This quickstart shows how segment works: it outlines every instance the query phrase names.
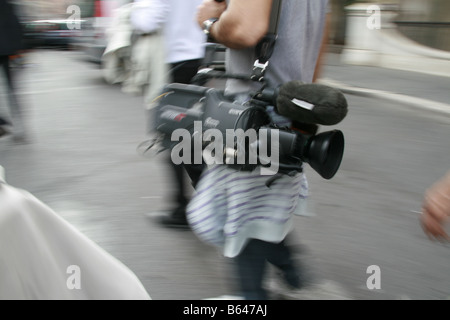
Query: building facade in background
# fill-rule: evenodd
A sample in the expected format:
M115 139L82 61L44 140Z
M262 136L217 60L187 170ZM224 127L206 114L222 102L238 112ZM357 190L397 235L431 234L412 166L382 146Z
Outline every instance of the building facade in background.
M346 35L346 18L347 12L345 8L350 5L357 3L367 3L380 5L381 8L389 7L389 10L395 10L397 14L394 21L400 32L410 39L427 46L441 50L450 51L450 0L369 0L363 1L341 0L330 0L332 5L333 14L330 43L339 47L345 45Z

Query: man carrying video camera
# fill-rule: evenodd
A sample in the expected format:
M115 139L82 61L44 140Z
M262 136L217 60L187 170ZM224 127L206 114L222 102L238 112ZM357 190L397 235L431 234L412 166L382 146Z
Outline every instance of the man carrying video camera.
M308 195L308 182L303 172L298 172L294 175L282 175L269 188L266 184L268 176L259 175L259 170L249 171L239 171L224 165L212 165L205 171L196 189L196 193L188 207L188 219L194 232L204 241L221 247L225 256L234 259L243 297L247 299L263 300L269 298L263 286L264 276L267 261L279 268L286 283L294 290L302 287L300 272L293 260L293 253L287 239L293 227L292 216L301 210ZM273 0L230 0L224 1L204 0L197 13L197 22L211 39L227 47L226 72L232 74L247 74L250 79L253 69L266 68L264 76L271 85L278 86L293 80L299 80L305 83L311 83L316 79L326 32L326 25L328 4L328 0L299 0L282 2L278 23L277 36L268 65L260 66L255 49L269 29ZM225 92L236 96L236 100L246 101L249 92L261 85L258 81L247 81L236 79L228 79ZM273 122L282 126L292 126L292 120L281 116L274 111L271 114ZM315 124L308 124L306 131L310 127L315 128Z

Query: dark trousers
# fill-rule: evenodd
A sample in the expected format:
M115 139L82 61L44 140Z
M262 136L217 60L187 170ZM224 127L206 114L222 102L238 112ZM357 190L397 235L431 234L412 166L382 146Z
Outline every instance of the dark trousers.
M10 67L9 56L0 56L0 67L5 77L7 85L7 91L9 103L9 107L12 120L12 123L14 127L14 131L18 133L23 133L24 129L23 122L23 117L21 107L18 101L14 83L13 74ZM10 124L8 120L4 118L0 117L0 125Z
M0 64L3 72L7 81L8 89L10 90L14 90L13 83L12 75L9 60L9 56L0 56Z
M267 300L268 296L263 286L263 282L266 272L267 262L278 268L282 273L285 281L292 287L296 288L300 288L300 276L298 267L294 262L291 247L284 241L277 243L273 243L252 239L248 243L243 250L234 260L240 285L240 289L243 295L246 300Z
M182 164L178 165L174 164L169 156L168 162L170 163L177 190L175 197L175 199L177 206L176 214L184 214L184 211L189 201L188 192L186 185L186 172L187 172L194 188L199 179L203 169L203 165L190 165ZM192 78L196 75L201 64L202 60L189 60L172 64L171 68L172 82L177 83L190 84Z

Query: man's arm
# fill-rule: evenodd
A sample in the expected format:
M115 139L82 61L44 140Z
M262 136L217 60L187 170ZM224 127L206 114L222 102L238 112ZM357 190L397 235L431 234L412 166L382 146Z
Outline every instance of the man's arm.
M246 0L242 1L236 0L230 0L228 7L226 6L225 2L219 3L213 0L205 0L199 8L197 15L197 22L201 27L205 20L212 18L219 18L219 20L213 24L210 30L210 35L218 42L230 48L239 49L255 46L266 34L269 28L270 16L272 5L272 0Z
M327 52L329 37L330 25L331 15L329 12L326 17L324 32L321 47L316 65L313 80L313 82L316 82L317 80L321 75L324 57L326 52Z

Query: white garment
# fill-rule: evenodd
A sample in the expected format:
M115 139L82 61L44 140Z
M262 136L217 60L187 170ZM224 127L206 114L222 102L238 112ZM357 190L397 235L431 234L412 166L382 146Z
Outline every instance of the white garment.
M13 187L5 183L3 178L0 183L0 300L147 300L151 298L135 274L123 264L77 230L48 207L27 191Z
M138 31L142 33L152 33L159 30L164 27L167 21L168 16L170 12L170 5L168 0L134 0L133 5L134 9L131 15L131 22L134 28Z
M115 10L114 20L112 27L109 31L110 36L107 47L102 58L103 74L105 79L108 83L114 84L118 83L122 84L122 91L134 94L145 94L145 107L150 109L152 100L159 95L161 88L168 83L168 69L165 62L166 56L164 38L162 29L165 21L165 17L167 9L162 6L156 8L161 10L153 12L153 7L147 8L144 2L126 4ZM145 30L137 29L135 27L143 27L138 22L137 26L132 22L132 17L138 20L148 18L148 13L147 9L151 9L151 13L155 15ZM149 32L152 34L146 35L136 36L134 42L132 41L133 33L141 34Z
M291 217L295 214L300 214L305 207L308 191L307 181L304 174L300 173L293 177L284 176L272 184L269 189L265 183L271 176L259 175L259 169L252 172L243 172L231 169L224 165L215 165L206 170L202 176L196 188L196 192L187 209L187 217L192 230L202 241L215 246L221 247L226 257L236 257L249 239L253 238L276 243L281 242L292 229L293 225Z
M165 34L167 50L167 63L173 63L190 60L200 59L204 58L206 41L206 36L196 22L196 15L198 7L202 4L202 0L169 0L171 13L169 14L165 29Z
M130 14L130 23L137 33L153 33L158 30L162 30L162 35L153 35L138 39L138 43L133 45L132 64L134 78L130 79L132 86L126 84L131 92L144 79L148 78L149 85L145 100L146 109L151 109L155 106L153 102L154 98L158 97L164 85L172 81L169 77L171 64L191 60L203 59L205 54L206 36L196 22L195 17L198 7L203 0L136 0L133 5L133 9Z
M145 99L144 104L147 109L152 108L154 99L160 95L162 89L169 81L169 72L168 67L165 61L166 54L163 35L159 32L151 35L138 37L133 45L130 60L131 58L131 69L132 73L128 80L124 83L123 91L137 91L141 89L145 92Z
M198 6L202 3L202 0L137 0L138 10L134 10L131 16L132 23L136 29L145 33L152 32L155 28L155 24L160 25L164 25L164 35L167 55L165 61L169 64L187 60L202 59L205 53L206 36L196 22L195 18ZM164 13L167 16L163 17Z
M128 78L130 65L127 59L131 50L131 38L133 30L132 26L130 23L130 16L133 6L132 4L127 4L115 10L112 19L111 28L107 29L106 36L107 34L107 45L102 57L102 70L104 79L111 84L121 83Z

